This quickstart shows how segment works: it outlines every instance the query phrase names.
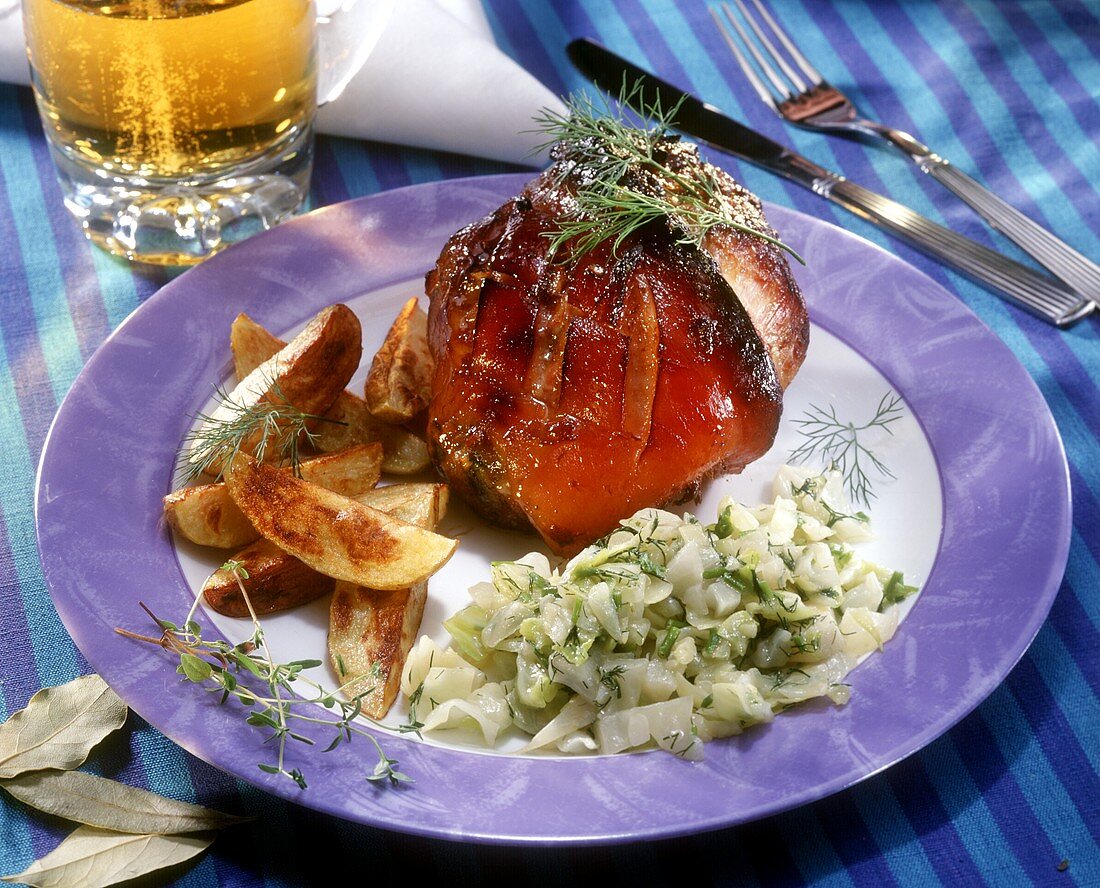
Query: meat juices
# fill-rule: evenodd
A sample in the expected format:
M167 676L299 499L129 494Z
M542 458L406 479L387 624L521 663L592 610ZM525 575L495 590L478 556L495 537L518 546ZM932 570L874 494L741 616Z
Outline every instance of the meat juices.
M491 523L518 528L532 526L557 553L570 554L603 535L639 508L669 503L695 491L699 481L712 473L738 471L770 448L779 424L783 389L801 365L808 342L808 322L802 298L779 246L727 226L710 230L700 250L661 219L630 235L615 251L610 241L575 259L567 246L551 256L550 245L571 197L571 184L559 162L485 219L454 234L427 279L430 343L436 366L427 429L434 463L453 488ZM771 235L756 199L721 171L709 168L741 220ZM692 146L676 145L676 163L687 173L702 163Z

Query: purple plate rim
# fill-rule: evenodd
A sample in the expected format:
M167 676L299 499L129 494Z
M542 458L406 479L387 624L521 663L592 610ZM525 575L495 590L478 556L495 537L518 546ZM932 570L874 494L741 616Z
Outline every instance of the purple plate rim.
M162 454L174 450L208 383L228 368L227 342L216 341L238 310L257 312L267 325L284 330L323 305L407 279L427 268L446 236L519 190L527 174L435 181L324 207L234 247L167 284L129 315L86 363L58 410L43 447L36 483L35 523L44 576L59 615L86 659L136 712L184 748L222 770L290 801L365 824L433 838L510 844L583 845L673 837L759 819L824 797L868 778L925 746L976 708L1019 661L1047 616L1066 566L1072 523L1068 466L1058 430L1037 386L1009 350L957 297L891 253L830 223L775 205L766 208L775 227L805 239L810 269L795 272L834 285L826 295L808 291L812 319L872 362L906 400L930 442L940 473L945 517L940 546L922 598L892 643L853 673L853 702L843 709L816 707L785 714L765 729L707 745L707 761L692 765L661 753L569 761L501 758L437 747L379 733L388 753L421 780L408 790L379 790L357 777L374 766L374 751L365 741L301 763L312 783L306 792L256 769L262 736L199 693L173 693L179 680L169 660L150 647L143 656L112 627L137 624L136 601L115 590L142 587L145 600L177 607L182 578L158 506L172 473ZM762 741L803 753L822 776L796 786L753 785L737 769L758 767L752 748ZM934 713L916 711L894 685L905 658L918 661L918 692L933 680L958 679L962 691ZM1015 582L1023 621L997 621L994 641L971 651L961 631L943 623L953 615L994 621L981 608L1012 595ZM121 438L111 427L110 414L136 405L152 412L141 430ZM827 752L803 748L815 730L828 733ZM977 372L986 388L958 384L962 371ZM693 802L669 804L670 785ZM518 813L539 811L542 821L533 825ZM576 829L577 810L587 817L586 829ZM1010 431L1015 435L1005 447L996 434ZM876 299L861 292L873 279ZM180 340L193 349L174 355Z

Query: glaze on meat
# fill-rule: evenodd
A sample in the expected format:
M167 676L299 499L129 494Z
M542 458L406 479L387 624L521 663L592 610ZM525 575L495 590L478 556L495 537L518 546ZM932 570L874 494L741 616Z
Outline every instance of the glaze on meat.
M728 227L712 230L699 250L661 219L634 233L615 251L609 241L577 259L566 248L551 256L550 239L570 201L570 182L558 163L491 215L453 235L427 279L430 343L436 366L427 429L435 465L456 491L490 522L512 527L534 527L558 553L571 553L608 532L639 508L667 503L692 493L701 479L718 471L738 471L770 448L780 419L782 391L804 359L808 336L806 311L781 249L759 238ZM757 199L717 170L725 194L752 227L768 232ZM701 162L692 147L683 145L677 160L685 170Z

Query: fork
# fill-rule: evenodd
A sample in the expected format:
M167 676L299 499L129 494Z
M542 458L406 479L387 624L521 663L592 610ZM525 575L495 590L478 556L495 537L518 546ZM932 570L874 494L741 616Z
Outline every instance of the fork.
M752 40L726 1L719 5L730 27L726 25L715 6L709 10L732 53L761 100L785 120L810 130L833 132L857 139L870 138L886 142L907 155L921 171L929 174L975 210L987 222L1087 300L1100 304L1100 267L907 133L861 116L848 96L826 81L800 51L759 0L752 0L758 15L753 16L743 0L733 1L758 40ZM734 31L763 74L762 79L737 43ZM776 48L765 27L787 52L787 59Z

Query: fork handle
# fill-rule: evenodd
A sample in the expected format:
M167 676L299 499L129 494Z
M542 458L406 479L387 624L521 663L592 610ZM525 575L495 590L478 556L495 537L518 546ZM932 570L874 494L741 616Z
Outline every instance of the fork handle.
M976 280L1031 313L1060 327L1065 327L1090 314L1098 305L1068 289L1066 285L935 223L907 207L830 172L830 180L815 182L810 188L848 210L885 228L914 246Z
M913 157L918 166L969 205L994 228L999 231L1037 261L1083 296L1094 301L1100 301L1100 267L1027 216L986 188L960 169L933 153L923 157Z

